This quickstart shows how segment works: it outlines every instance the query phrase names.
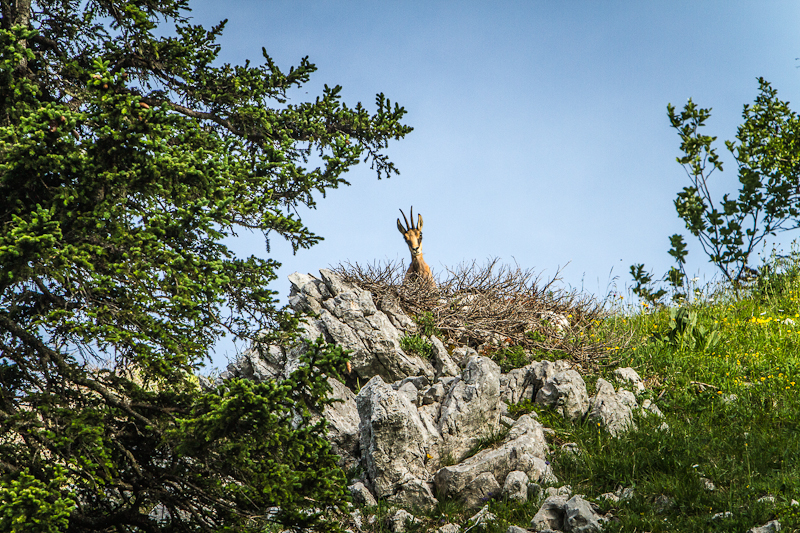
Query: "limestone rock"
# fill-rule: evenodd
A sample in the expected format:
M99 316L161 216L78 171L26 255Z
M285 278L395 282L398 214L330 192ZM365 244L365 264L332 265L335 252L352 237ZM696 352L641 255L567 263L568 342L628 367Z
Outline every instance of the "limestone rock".
M506 374L501 375L500 382L501 400L509 404L514 404L526 399L533 401L536 391L534 378L535 378L534 366L540 363L534 363L521 368L513 369Z
M755 527L749 529L747 533L775 533L781 531L781 526L779 520L773 520L763 525Z
M435 403L440 403L445 395L445 388L442 382L437 382L426 390L423 394L421 401L422 405L427 405Z
M500 414L499 399L499 383L500 369L497 364L485 357L473 356L467 360L461 376L452 382L446 395L442 402L438 427L443 440L442 457L449 455L458 460L482 438L490 436L498 431Z
M386 314L392 324L399 330L401 330L407 333L413 333L417 331L417 326L415 322L403 312L398 302L393 298L385 296L378 301L378 308Z
M431 435L418 414L417 410L405 396L395 391L378 376L374 376L362 389L356 397L356 402L360 419L359 431L362 462L378 498L386 498L395 494L400 486L414 480L426 481L429 476L426 466L428 450L436 445L436 435Z
M568 370L558 373L547 379L536 395L536 403L554 409L565 418L573 420L580 420L587 411L589 404L589 400L585 384L581 376L574 370Z
M553 530L562 531L564 527L564 519L567 500L567 496L549 496L544 501L531 521L531 527L536 531Z
M333 388L330 398L341 400L324 406L323 415L328 423L328 439L331 443L333 451L341 457L340 465L347 469L357 463L359 443L359 427L360 419L356 405L355 396L344 384L333 378L328 378L328 384Z
M448 353L443 343L435 336L431 336L428 340L433 346L432 361L437 377L446 376L456 377L460 375L461 371L459 367Z
M501 488L495 476L489 472L483 472L471 480L458 495L465 507L472 509L479 508L485 505L487 501L497 496L501 493Z
M510 472L518 470L527 474L530 480L537 481L553 474L543 458L548 449L540 423L525 415L518 420L516 425L511 429L503 444L495 449L486 449L458 464L441 468L435 473L434 482L438 493L446 497L458 497L471 481L483 473L491 473L495 479L505 480Z
M635 397L628 391L615 392L613 385L600 377L597 382L597 393L592 399L588 418L605 426L611 435L616 437L623 432L633 427L632 408L637 407Z
M424 375L432 380L435 372L431 364L418 356L404 353L400 346L401 333L385 313L376 307L369 292L351 284L346 283L330 270L320 269L321 280L309 275L296 273L289 277L292 287L290 294L290 305L299 312L313 312L319 316L319 320L309 320L312 329L324 333L327 340L352 351L351 364L353 370L360 379L369 379L377 374L389 382L409 376ZM304 337L314 341L318 335L310 338L311 332Z
M412 479L398 486L393 495L390 496L386 499L391 503L410 508L417 508L427 510L433 509L439 501L433 496L432 484L418 479Z
M605 520L595 511L591 504L579 495L576 495L569 499L564 506L564 531L576 533L599 533Z
M389 530L393 533L401 533L405 532L409 524L413 524L419 521L410 513L402 509L400 509L387 518L387 525Z
M519 471L513 471L509 473L504 482L502 493L508 500L525 503L528 499L528 491L529 477L525 472Z
M369 506L374 506L378 504L375 498L366 486L361 482L359 481L347 487L353 499L354 503Z
M479 511L467 520L472 524L468 529L475 528L482 530L486 528L492 522L496 521L496 517L493 513L489 512L489 505L487 504Z
M614 375L617 379L628 382L632 385L637 393L644 392L645 388L642 380L638 373L632 368L626 367L624 368L618 368L614 370Z

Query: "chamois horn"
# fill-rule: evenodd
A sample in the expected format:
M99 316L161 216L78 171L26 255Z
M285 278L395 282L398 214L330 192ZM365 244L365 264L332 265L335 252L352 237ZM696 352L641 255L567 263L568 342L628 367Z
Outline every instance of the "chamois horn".
M411 229L413 229L413 225L409 225L408 219L406 217L401 208L400 211L402 215L405 222L405 228L406 230ZM412 207L412 213L413 211L413 205ZM412 216L412 222L413 220L413 214Z

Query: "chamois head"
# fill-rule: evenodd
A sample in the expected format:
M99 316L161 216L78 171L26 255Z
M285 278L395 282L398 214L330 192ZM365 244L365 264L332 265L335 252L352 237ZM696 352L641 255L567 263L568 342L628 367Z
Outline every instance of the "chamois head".
M413 211L413 205L411 211L411 225L402 210L400 210L406 225L404 227L399 218L397 220L397 226L404 238L411 254L411 264L406 274L406 281L413 275L421 277L426 280L431 286L435 287L435 282L430 268L425 262L422 256L422 233L423 219L419 214L416 227L414 226Z
M399 218L397 220L397 225L398 229L404 238L412 255L412 258L421 254L422 232L423 221L422 217L418 213L418 223L416 227L414 226L413 213L413 205L411 208L411 222L410 226L408 220L402 210L403 209L399 209L405 222L405 229Z

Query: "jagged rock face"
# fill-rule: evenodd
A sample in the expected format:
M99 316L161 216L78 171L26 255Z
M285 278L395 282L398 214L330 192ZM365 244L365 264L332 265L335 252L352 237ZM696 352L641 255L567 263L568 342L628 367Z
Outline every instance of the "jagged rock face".
M435 446L439 436L430 433L420 418L415 407L405 395L395 390L378 376L374 376L362 389L356 397L356 402L360 419L360 448L363 464L378 498L388 498L401 491L400 486L416 480L424 482L431 476L426 467L429 449ZM414 492L420 488L418 484L413 486Z
M470 509L474 509L479 508L485 505L487 501L499 495L501 491L501 487L493 474L489 472L483 472L471 480L462 490L459 495L464 506Z
M342 383L332 378L327 379L333 390L330 397L339 401L326 405L323 411L323 416L327 420L329 429L328 438L332 445L332 450L341 457L340 465L346 469L358 463L359 452L359 427L360 419L357 408L354 394Z
M596 513L594 507L587 501L577 494L566 502L564 509L564 531L575 533L600 533L604 519Z
M524 472L516 470L509 473L506 477L503 488L503 494L508 500L523 503L528 501L528 492L529 476Z
M564 510L567 500L567 496L551 496L546 498L533 518L531 522L531 527L536 531L553 530L562 531L564 524Z
M401 336L417 327L393 300L383 299L377 308L369 292L344 282L329 270L320 270L320 278L305 274L293 273L290 303L296 311L316 315L306 319L300 341L290 346L257 346L243 354L222 376L259 380L286 379L297 367L308 343L320 337L351 351L352 387L356 377L365 384L357 396L344 384L329 378L333 398L341 400L325 407L332 447L342 458L340 465L347 468L359 462L364 467L365 477L349 487L355 501L371 505L379 499L408 508L432 508L438 503L435 494L458 499L471 508L481 507L488 499L503 493L510 500L524 501L544 489L548 496L531 524L535 529L583 532L599 531L601 520L588 503L565 487L553 489L557 481L545 457L548 450L543 426L533 416L523 415L518 420L508 417L508 405L528 399L552 408L567 418L578 420L587 414L605 425L614 436L632 425L632 410L639 409L634 395L599 378L596 393L590 402L583 379L566 361L541 361L502 375L497 364L467 346L455 347L451 355L439 339L430 337L434 352L430 362L400 349ZM465 458L476 444L500 431L501 420L508 433L500 444ZM641 389L641 380L632 369L623 369L614 375ZM641 412L663 416L655 405L645 400ZM489 515L486 507L477 516ZM392 527L402 527L400 518ZM460 461L444 468L440 465Z
M458 464L444 467L437 471L434 480L438 493L447 497L460 497L465 488L476 478L486 472L491 473L496 480L504 483L509 473L516 470L523 472L533 481L539 481L545 476L552 476L548 465L544 460L547 446L541 424L527 415L523 415L511 429L504 443L497 448L484 450Z
M377 309L369 292L353 285L345 283L334 273L325 269L320 269L321 280L309 275L296 273L288 277L292 285L289 301L291 306L298 312L312 312L318 315L318 319L307 318L309 332L323 334L328 342L333 342L352 352L351 357L352 369L360 379L367 380L379 374L388 383L409 376L425 375L433 382L435 371L431 363L415 355L407 354L400 348L400 340L403 335L384 312ZM407 324L410 319L391 308L396 324ZM309 340L316 340L309 335L303 335Z
M448 456L458 460L483 438L491 436L498 431L500 415L500 393L499 389L500 379L500 369L498 365L486 357L472 356L467 360L461 376L450 383L450 387L441 405L438 427L443 440L441 451L442 458Z
M547 379L536 395L536 403L553 408L564 417L574 420L580 420L588 409L589 400L585 384L581 376L574 370L567 370L558 373Z
M601 378L596 382L597 392L592 399L588 418L603 424L612 436L617 436L621 433L633 427L632 410L638 407L633 393L623 390L616 392L612 384Z

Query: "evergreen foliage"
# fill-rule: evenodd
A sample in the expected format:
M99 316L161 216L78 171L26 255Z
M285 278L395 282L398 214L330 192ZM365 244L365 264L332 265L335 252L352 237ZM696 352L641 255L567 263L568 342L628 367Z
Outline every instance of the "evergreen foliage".
M340 87L328 87L313 101L293 102L292 93L308 81L315 68L305 57L286 73L263 50L263 64L219 65L217 40L226 23L208 29L189 23L188 0L107 1L0 0L0 399L0 529L7 531L260 531L267 524L327 528L324 514L343 505L343 476L324 437L325 425L312 417L328 401L326 376L337 376L347 360L341 350L320 344L311 347L301 368L282 384L233 381L209 391L193 376L223 333L251 340L264 331L275 331L281 342L291 342L298 318L278 310L268 283L275 278L276 260L236 256L223 242L241 230L274 233L288 240L296 251L320 240L296 217L285 214L297 205L315 206L315 195L347 183L342 175L361 160L368 161L381 179L398 171L383 152L390 139L400 139L412 130L400 122L406 111L378 94L375 113L340 102Z

